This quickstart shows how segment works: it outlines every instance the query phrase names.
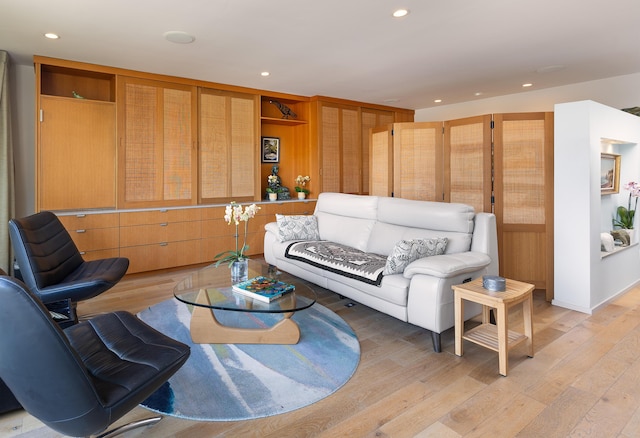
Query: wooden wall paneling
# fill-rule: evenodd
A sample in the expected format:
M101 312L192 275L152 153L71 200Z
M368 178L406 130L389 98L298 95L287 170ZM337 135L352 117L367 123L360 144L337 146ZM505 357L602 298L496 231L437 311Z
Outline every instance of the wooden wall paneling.
M449 202L467 204L473 206L476 212L492 212L492 142L491 115L479 116L444 122L444 201Z
M363 168L369 164L363 159L362 146L361 116L359 108L341 108L341 138L342 160L341 181L342 179L342 192L346 193L359 194L363 193L362 184L362 178Z
M116 111L115 104L108 102L50 96L40 96L41 119L39 123L40 137L38 167L38 183L39 201L38 210L62 210L112 208L116 207L116 187L115 183L116 167Z
M523 113L521 114L495 114L494 119L495 214L497 219L501 275L534 284L537 288L546 290L547 300L553 296L553 220L553 159L553 113Z
M443 201L443 138L442 131L444 125L440 122L420 122L418 123L397 123L393 125L393 188L394 196L407 199L434 201Z

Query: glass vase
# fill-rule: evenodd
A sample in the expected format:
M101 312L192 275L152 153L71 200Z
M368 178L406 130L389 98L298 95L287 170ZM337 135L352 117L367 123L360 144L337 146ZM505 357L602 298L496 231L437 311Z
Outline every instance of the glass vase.
M244 281L248 279L248 258L244 258L236 260L232 263L231 268L231 276L232 282L236 283L239 282Z

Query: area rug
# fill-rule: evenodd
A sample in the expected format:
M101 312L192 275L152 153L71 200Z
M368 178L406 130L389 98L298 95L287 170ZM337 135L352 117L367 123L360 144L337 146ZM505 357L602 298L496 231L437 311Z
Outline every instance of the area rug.
M295 345L213 344L195 344L191 341L189 330L191 307L172 298L138 313L141 319L160 331L191 346L191 355L183 367L164 385L141 405L155 412L192 420L209 421L235 421L277 415L307 406L334 393L350 379L359 364L360 348L356 335L346 322L332 311L317 303L310 308L293 314L293 318L300 327L301 335L299 343ZM269 327L281 319L282 315L216 311L216 318L223 324L249 328Z

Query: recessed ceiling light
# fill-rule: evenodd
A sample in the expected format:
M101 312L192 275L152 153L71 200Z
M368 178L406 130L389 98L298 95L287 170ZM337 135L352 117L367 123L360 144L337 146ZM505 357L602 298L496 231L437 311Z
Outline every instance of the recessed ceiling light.
M484 93L480 92L476 92L475 94L474 92L474 96L480 96Z
M442 99L436 99L435 98L434 103L441 103L442 101Z
M523 86L521 87L525 88L533 86L533 84L531 83L525 83L521 85Z
M59 39L59 36L57 34L53 33L45 33L44 36L49 39Z
M399 9L393 12L393 17L398 18L404 17L405 16L409 14L409 10L405 9Z
M260 73L262 75L260 76L266 77L270 75L271 74L267 71L264 71Z
M179 31L168 31L163 34L166 40L174 43L183 44L187 44L191 43L195 41L195 37L185 32Z

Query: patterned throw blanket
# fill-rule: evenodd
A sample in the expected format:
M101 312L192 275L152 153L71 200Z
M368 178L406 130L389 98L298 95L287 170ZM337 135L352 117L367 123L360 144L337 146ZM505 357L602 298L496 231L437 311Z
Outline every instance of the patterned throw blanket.
M383 277L382 273L386 263L386 257L376 254L366 253L348 246L326 241L305 241L290 243L285 252L285 258L301 261L311 265L325 269L343 276L359 280L369 284L379 286Z

